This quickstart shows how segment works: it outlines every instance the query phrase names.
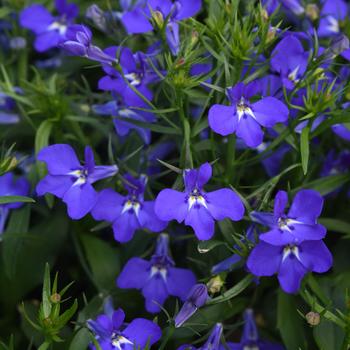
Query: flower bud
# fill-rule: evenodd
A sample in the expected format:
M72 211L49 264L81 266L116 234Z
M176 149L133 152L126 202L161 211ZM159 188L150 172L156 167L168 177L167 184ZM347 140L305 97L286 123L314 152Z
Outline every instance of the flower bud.
M206 285L202 284L195 284L192 288L185 302L179 312L175 318L175 327L179 327L183 325L199 308L205 304L209 297Z
M320 317L319 313L310 311L312 312L307 313L305 317L309 325L313 326L317 326L320 322Z
M198 32L194 30L193 32L192 30L191 37L191 46L193 46L197 43L199 38L199 34Z
M159 11L152 11L152 18L156 24L160 29L163 28L164 23L164 19L163 14Z
M308 17L313 21L317 20L319 17L320 10L316 4L308 4L306 7L306 16Z
M107 27L107 23L106 18L104 12L100 9L98 5L94 4L87 8L85 16L93 22L95 26L101 30L102 31L106 31Z
M207 287L209 291L209 293L214 294L220 292L221 289L224 284L224 282L220 276L218 275L210 279L208 283L207 282Z
M61 296L59 295L61 294L55 293L51 295L50 299L52 303L56 303L55 304L60 302L61 300Z

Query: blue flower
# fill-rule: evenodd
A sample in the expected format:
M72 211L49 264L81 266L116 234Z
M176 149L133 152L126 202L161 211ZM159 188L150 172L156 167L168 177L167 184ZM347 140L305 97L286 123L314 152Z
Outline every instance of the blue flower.
M0 196L27 196L29 191L29 183L26 178L22 177L15 180L13 173L10 172L0 176ZM4 231L6 222L9 214L12 209L16 209L21 207L24 204L20 202L14 202L16 203L2 204L0 206L0 236Z
M278 123L282 123L287 121L289 112L285 104L274 97L269 96L261 99L254 103L250 103L250 99L258 93L260 89L260 83L256 81L246 85L239 83L226 91L232 105L228 106L216 104L210 108L208 117L209 121L209 125L213 131L223 136L236 133L238 137L242 138L248 147L257 147L262 143L264 134L261 127L272 127Z
M43 5L35 4L27 7L21 12L19 22L22 27L29 29L35 33L36 37L34 45L35 49L39 52L43 52L55 47L64 39L68 28L72 23L74 19L78 14L79 8L74 4L69 4L64 0L55 0L55 6L60 16L54 17Z
M212 175L212 168L209 163L205 163L198 169L189 169L185 170L183 175L185 186L185 192L181 192L171 189L164 189L157 195L155 206L155 211L159 218L168 221L176 218L179 223L185 221L185 224L192 227L198 239L203 240L209 240L214 234L214 220L222 220L226 218L236 221L241 220L244 214L244 207L242 202L238 195L230 189L226 188L211 192L205 192L202 187L208 182Z
M121 350L131 350L138 349L143 350L147 344L150 346L157 342L161 337L162 332L158 325L151 321L141 318L137 318L132 321L126 326L122 325L124 324L125 314L123 310L120 308L116 310L108 310L107 314L101 314L94 320L88 320L88 326L94 334L102 350L113 350L117 349Z
M170 0L145 0L143 1L139 1L134 5L130 7L130 1L126 1L124 9L126 10L121 19L124 26L129 34L144 33L153 30L153 27L150 21L153 15L157 19L156 22L163 22L167 19L166 27L166 31L165 31L168 44L171 51L174 55L178 54L180 46L179 29L178 21L194 16L201 8L202 4L201 0L177 0L173 2Z
M147 177L143 175L137 180L130 175L125 175L126 182L125 186L129 195L123 196L110 189L103 190L99 193L96 204L91 214L97 220L105 220L112 223L115 239L120 242L126 242L132 239L135 231L139 229L147 229L153 232L158 232L163 230L167 225L167 221L160 220L155 214L154 209L154 201L144 201L144 194L147 181Z
M270 228L268 232L260 235L260 240L273 245L296 244L305 240L320 240L326 235L326 231L325 227L317 223L317 219L322 211L323 203L323 198L319 193L313 190L300 190L295 196L287 215L285 211L288 201L288 194L284 191L279 191L275 198L274 213L258 212L252 212L251 215L254 220Z
M97 181L115 175L119 169L116 165L108 166L96 166L92 150L88 145L85 149L85 164L81 165L72 147L65 144L56 144L44 148L37 154L37 159L46 163L48 171L48 175L38 183L36 190L39 196L50 193L61 199L67 204L68 214L72 219L80 219L90 212L96 203L97 197L97 193L91 184Z
M147 311L154 313L161 311L161 307L169 295L178 297L184 302L190 290L196 282L196 278L191 270L176 267L174 262L169 255L169 240L168 235L162 234L158 239L156 250L150 261L139 258L131 258L124 267L117 280L117 284L119 288L134 288L142 290L142 293L145 298Z

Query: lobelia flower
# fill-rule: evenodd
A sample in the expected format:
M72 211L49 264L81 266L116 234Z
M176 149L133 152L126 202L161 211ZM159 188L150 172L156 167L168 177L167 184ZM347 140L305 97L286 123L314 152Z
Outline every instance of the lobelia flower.
M247 266L250 272L256 276L271 276L277 273L279 282L283 290L288 293L294 293L299 290L301 281L306 273L313 271L313 272L322 273L328 271L332 265L332 256L327 247L322 240L314 240L310 241L304 240L302 242L278 245L273 245L263 241L257 244L251 252L247 261Z
M158 341L161 337L162 332L158 325L149 320L141 318L136 318L128 324L124 326L125 312L121 309L114 310L109 308L105 312L105 314L100 315L94 320L89 320L87 321L89 329L93 332L98 343L102 350L112 350L116 349L123 350L131 350L138 349L143 350L147 345L151 346Z
M185 186L185 192L181 192L171 189L164 189L157 196L155 204L155 211L159 218L166 221L175 219L180 223L184 221L186 225L188 225L192 227L198 239L203 240L209 240L214 234L214 220L221 220L228 218L234 221L241 220L244 214L244 207L242 202L238 195L230 189L225 188L211 192L205 192L202 187L208 182L212 175L212 168L209 163L205 163L198 169L186 169L183 174Z
M209 297L207 287L205 284L197 284L192 287L184 303L175 318L175 327L181 327L196 311L206 303Z
M125 47L118 47L114 46L106 49L104 51L109 57L119 57L119 70L107 64L102 65L103 69L107 75L101 78L98 83L99 89L106 91L113 91L120 95L123 99L126 106L141 107L147 106L145 102L129 85L133 86L136 89L149 100L153 100L153 94L148 87L148 85L159 80L159 78L153 70L149 66L147 59L148 56L140 52L133 54L129 48Z
M22 177L15 180L13 173L9 172L0 177L0 196L27 196L29 192L29 187L30 187L29 183L26 178ZM6 222L11 210L20 208L24 204L20 202L14 202L16 203L0 204L0 236L4 231Z
M102 31L105 32L107 31L107 19L108 13L106 13L96 4L91 4L87 9L85 15L86 18L90 19L95 26Z
M101 105L93 105L92 108L95 113L101 115L112 116L116 132L119 136L124 137L128 135L132 131L130 130L135 130L139 135L145 144L150 144L151 138L151 132L148 128L141 127L126 120L121 120L117 118L119 117L126 118L132 120L150 123L154 122L156 119L154 115L150 112L142 111L128 107L116 99Z
M317 191L311 190L300 190L295 196L287 215L285 211L288 201L288 194L284 191L279 191L275 197L274 208L274 213L258 212L252 212L251 215L254 220L270 228L268 232L260 235L260 240L273 245L295 244L307 240L321 240L326 234L326 228L316 222L322 210L323 204L323 198Z
M319 37L327 37L336 35L340 33L340 21L343 21L347 17L348 13L348 5L345 1L341 0L324 0L322 8L320 14L320 19L317 33Z
M188 269L179 268L175 267L175 263L169 255L169 238L167 234L161 234L158 239L155 252L152 256L150 261L135 257L129 260L121 272L117 280L117 286L124 289L133 288L140 289L145 298L147 311L154 313L160 312L162 306L169 295L178 297L184 302L190 290L196 282L196 278L192 271Z
M299 82L305 72L306 71L309 53L305 51L300 41L294 35L290 35L283 38L276 46L271 55L271 68L280 75L282 82L286 89L294 89L295 84Z
M247 146L253 148L259 146L263 141L264 132L261 127L272 127L279 123L287 122L289 112L285 104L276 98L270 96L264 97L251 104L250 99L258 93L260 89L260 83L256 81L248 84L238 83L234 87L227 89L227 95L232 105L230 106L216 104L210 108L208 117L209 125L213 131L223 136L235 133L239 138L243 139Z
M16 105L15 100L9 96L7 94L0 91L0 124L15 124L19 122L20 118L18 114L14 112ZM22 93L21 89L17 88L13 88L16 93Z
M282 7L288 11L289 11L296 15L302 15L305 11L304 7L301 5L299 0L262 0L262 4L264 8L265 8L269 15L276 11L279 6L282 5Z
M254 319L253 310L247 309L244 313L244 327L243 332L240 343L228 343L229 349L234 350L246 350L250 349L263 350L282 350L285 348L281 345L270 342L262 340L259 337L258 330Z
M48 171L48 175L39 182L36 189L38 195L41 196L46 193L50 193L61 199L67 204L68 214L72 219L80 219L90 212L96 203L97 199L97 193L92 185L96 181L113 176L117 173L118 169L117 165L105 166L99 166L95 165L92 149L88 146L85 147L85 164L81 165L72 147L66 144L56 144L43 148L37 155L38 160L46 163Z
M34 45L35 49L39 52L43 52L55 47L64 39L67 31L74 19L78 14L79 9L76 5L67 3L66 0L55 0L55 6L60 16L54 17L43 5L37 4L29 6L23 10L20 14L19 22L22 27L29 29L35 33L36 37Z
M167 226L167 222L159 219L154 212L154 201L144 201L144 195L147 179L146 175L141 175L138 180L127 174L124 177L127 182L124 186L128 190L128 195L124 196L110 189L105 189L100 192L95 206L91 213L95 220L105 220L112 223L115 239L120 242L126 242L132 239L135 231L139 229L147 229L153 232L160 232Z
M169 0L145 0L143 1L137 1L137 5L130 6L130 1L125 1L129 6L125 6L123 9L127 11L122 15L121 20L124 26L129 34L144 33L153 30L153 27L150 21L152 17L159 27L163 27L165 20L167 20L165 29L166 37L169 47L173 55L177 55L180 47L179 26L178 22L182 20L193 16L200 11L202 4L201 0L177 0L173 1Z
M107 54L98 47L92 44L92 34L89 28L83 25L76 25L72 25L67 29L66 33L65 38L58 46L63 49L71 55L85 57L92 60L97 61L103 64L111 65L118 62L115 56L114 57Z

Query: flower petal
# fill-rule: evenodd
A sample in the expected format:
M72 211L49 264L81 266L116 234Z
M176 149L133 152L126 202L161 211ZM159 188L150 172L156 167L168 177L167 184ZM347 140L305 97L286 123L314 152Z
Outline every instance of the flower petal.
M126 289L130 288L141 289L145 286L150 276L151 263L143 259L135 257L129 260L124 267L119 275L117 279L117 286L120 288Z
M254 148L258 146L262 143L264 134L260 126L256 120L250 116L244 115L238 124L236 133L238 137L242 138L248 147Z
M180 223L184 220L188 212L188 204L186 201L186 194L182 192L177 191L170 189L165 189L160 192L157 197L155 203L155 213L161 220L165 221L169 221L175 219Z
M226 136L235 132L236 131L238 118L236 114L236 109L235 107L216 104L216 105L211 106L208 116L208 120L210 128L215 132L223 136Z
M142 203L142 207L139 212L138 217L141 227L149 229L151 231L155 232L159 232L165 229L169 222L160 220L155 213L154 209L155 203L154 201L146 201Z
M288 110L287 106L276 98L272 97L265 97L252 105L252 109L257 121L264 127L272 127L276 124L286 122L288 119L289 110Z
M210 214L208 210L201 205L197 206L195 204L191 209L185 219L185 224L190 226L194 229L195 234L199 240L209 240L214 234L214 219Z
M300 244L299 253L300 261L308 270L320 273L324 273L330 269L333 263L332 255L327 247L322 240L317 241L306 241Z
M52 175L48 175L42 179L42 180L37 184L36 191L39 197L47 193L50 193L62 199L66 192L70 189L74 182L74 178L73 180L72 177L63 175L58 175L56 176Z
M125 198L118 193L110 189L106 189L101 191L98 195L96 203L91 213L95 220L104 220L112 222L119 216L122 211Z
M170 295L178 297L184 301L188 295L191 289L196 283L196 278L193 272L189 269L177 268L172 267L168 269L167 280L167 289Z
M153 313L157 313L161 310L160 306L162 306L167 298L169 294L164 281L163 277L159 274L155 274L151 279L150 278L144 287L143 286L142 293L146 300L146 307L147 311Z
M278 274L278 279L282 289L288 293L295 293L299 290L301 282L304 276L307 272L307 270L299 261L294 255L291 254L285 258L285 259L281 264Z
M136 230L141 228L136 216L136 215L133 210L129 210L122 214L115 220L113 224L114 238L118 241L123 243L127 242L132 239L133 236Z

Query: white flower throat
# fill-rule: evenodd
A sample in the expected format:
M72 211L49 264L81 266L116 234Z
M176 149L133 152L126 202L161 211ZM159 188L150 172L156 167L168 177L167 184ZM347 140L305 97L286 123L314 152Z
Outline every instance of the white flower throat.
M202 195L198 189L194 189L191 193L188 199L188 203L189 207L188 206L189 211L194 205L204 206L206 208L207 208L207 204L205 199Z

